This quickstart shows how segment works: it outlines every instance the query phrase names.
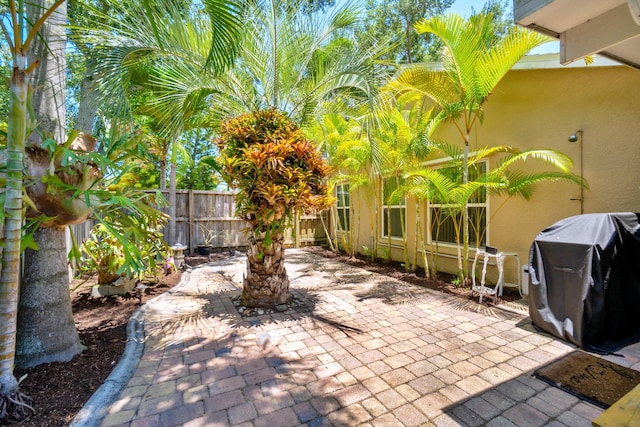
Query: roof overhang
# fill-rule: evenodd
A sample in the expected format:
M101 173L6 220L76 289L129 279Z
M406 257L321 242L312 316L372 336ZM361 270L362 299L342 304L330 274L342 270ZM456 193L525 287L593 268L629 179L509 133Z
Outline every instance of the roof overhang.
M514 17L517 24L548 35L560 40L560 63L566 64L589 55L599 54L640 70L640 0L514 0Z

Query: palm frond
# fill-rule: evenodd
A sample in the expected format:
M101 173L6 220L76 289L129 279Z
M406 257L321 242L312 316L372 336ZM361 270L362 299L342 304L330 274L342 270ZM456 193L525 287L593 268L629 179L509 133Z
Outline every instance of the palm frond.
M496 44L486 51L480 60L480 65L477 69L477 85L479 89L479 93L488 95L509 70L525 55L534 48L539 46L544 43L550 41L550 38L541 34L515 25L509 32L506 37L500 38Z
M518 153L514 153L502 160L500 164L496 166L496 170L504 171L517 162L524 162L530 158L536 160L546 163L566 173L570 171L573 167L573 162L570 157L565 154L555 150L547 149L529 149Z
M506 173L509 185L503 189L499 189L498 194L505 193L511 196L515 195L527 200L531 198L536 187L539 183L544 182L564 181L569 182L583 186L588 189L588 183L581 177L572 173L554 172L556 171L527 174L518 171Z
M475 74L475 64L483 48L482 31L478 31L478 26L486 25L485 21L478 25L473 21L468 21L453 12L448 14L437 16L420 22L415 26L418 33L430 33L440 38L445 47L442 58L443 70L455 84L456 90L456 97L460 99L466 97L466 89L474 86Z
M424 97L432 100L438 107L443 108L455 100L454 96L456 92L455 82L450 79L450 76L438 69L433 69L431 65L417 64L403 68L393 80L389 82L386 89L399 93L399 103L403 104L420 103Z
M420 169L405 174L405 179L416 189L411 192L417 197L421 194L425 195L423 199L428 199L435 202L444 203L451 203L451 195L457 185L451 178L444 174L440 170L432 169Z
M501 146L485 147L481 148L475 151L469 158L469 165L472 165L484 160L496 154L503 153L514 153L515 149L511 147L503 145L499 145Z
M476 194L480 191L486 189L494 191L498 191L506 187L508 184L507 180L497 176L498 179L491 179L496 177L486 175L475 180L467 182L466 184L458 184L455 189L453 189L450 195L451 200L460 206L464 206Z
M166 111L177 111L197 98L193 96L195 83L214 80L231 62L238 43L237 38L241 24L239 6L234 1L218 0L205 0L201 5L205 13L190 10L184 3L173 0L164 0L122 3L116 1L106 0L110 4L109 15L92 8L88 27L71 29L78 35L77 39L92 46L91 52L94 56L96 80L103 98L122 116L129 113L128 101L132 90L167 88L163 96L153 101L160 105L166 101ZM155 80L138 82L134 85L132 79L140 70L155 76ZM187 122L179 118L175 124L173 113L168 115L167 129ZM180 89L187 91L178 95Z
M462 148L458 145L454 144L444 141L438 141L433 145L439 150L447 157L451 159L451 166L455 166L455 164L461 164L462 160L463 152Z
M210 43L209 53L205 65L210 66L219 73L234 63L234 58L236 57L239 46L238 28L242 28L242 3L231 0L203 0L203 4L211 23L212 35Z

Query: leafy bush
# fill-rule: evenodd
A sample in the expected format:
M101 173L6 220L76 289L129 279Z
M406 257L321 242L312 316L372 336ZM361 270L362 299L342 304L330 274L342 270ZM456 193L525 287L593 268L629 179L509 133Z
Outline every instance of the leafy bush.
M290 222L294 212L311 212L328 208L332 202L325 180L329 170L314 143L307 138L294 122L283 113L272 108L242 115L223 122L216 143L220 151L221 174L230 186L238 189L236 214L248 222L252 234L249 238L249 248L247 252L247 272L243 285L242 304L249 307L264 307L287 302L289 283L284 265L284 230Z
M313 142L307 139L302 131L283 113L272 108L238 116L222 124L220 135L216 142L221 154L219 159L222 175L229 185L240 190L237 196L237 215L250 223L253 229L263 232L275 229L283 229L291 218L292 213L296 208L306 212L326 209L331 205L332 199L328 194L327 186L325 180L329 170Z
M167 221L167 216L160 213L150 218L133 215L128 216L128 222L124 224L115 216L103 218L92 230L89 237L77 250L80 260L78 265L81 271L88 272L98 272L98 284L109 284L121 277L141 279L147 274L156 274L159 266L162 266L169 255L169 249L163 238L162 229Z

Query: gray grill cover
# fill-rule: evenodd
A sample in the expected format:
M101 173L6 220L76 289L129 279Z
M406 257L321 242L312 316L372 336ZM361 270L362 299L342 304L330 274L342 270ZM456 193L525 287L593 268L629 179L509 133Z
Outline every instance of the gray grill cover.
M608 214L588 214L567 218L542 231L536 238L531 248L529 261L531 284L529 294L529 312L534 325L547 332L592 352L609 353L640 340L640 230L637 213L612 213Z

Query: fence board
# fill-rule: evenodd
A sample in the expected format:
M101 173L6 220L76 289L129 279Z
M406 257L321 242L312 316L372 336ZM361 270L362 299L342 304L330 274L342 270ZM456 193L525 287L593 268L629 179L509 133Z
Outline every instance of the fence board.
M247 226L245 222L235 217L235 193L203 190L176 190L176 232L177 242L169 242L186 245L190 254L194 253L197 246L205 241L204 227L213 232L212 245L214 249L220 250L245 247L247 242L244 230ZM299 245L319 244L327 241L319 216L301 215L299 221ZM88 238L92 226L91 222L72 226L76 241L79 245ZM291 227L286 233L285 242L287 246L295 246L295 227ZM161 192L168 200L168 189ZM168 213L170 208L164 207L161 211ZM165 228L165 237L169 231Z

